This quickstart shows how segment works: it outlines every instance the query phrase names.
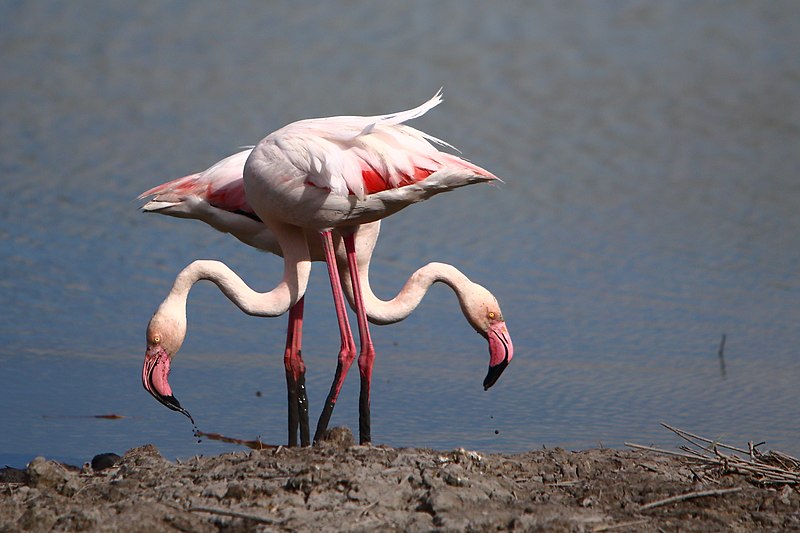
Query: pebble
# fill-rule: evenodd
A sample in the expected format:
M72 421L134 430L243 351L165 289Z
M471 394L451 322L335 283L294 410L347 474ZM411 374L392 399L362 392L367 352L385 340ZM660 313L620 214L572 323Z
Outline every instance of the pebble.
M113 467L122 458L118 454L112 453L101 453L93 457L91 462L91 466L94 471L99 471Z

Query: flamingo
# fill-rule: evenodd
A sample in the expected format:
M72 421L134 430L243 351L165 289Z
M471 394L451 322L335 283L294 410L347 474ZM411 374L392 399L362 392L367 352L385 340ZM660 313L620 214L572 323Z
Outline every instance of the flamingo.
M433 145L450 146L443 141L403 124L424 114L443 101L440 90L433 98L412 110L371 117L336 117L298 121L269 134L256 145L246 162L243 174L246 197L253 209L275 234L285 255L284 281L291 297L296 298L306 287L297 282L307 277L310 266L308 245L305 240L294 236L309 230L317 231L322 238L340 332L341 345L335 377L315 433L315 441L325 430L347 372L355 357L355 347L344 304L344 296L336 261L332 237L334 228L342 235L347 255L360 338L359 372L361 377L361 392L359 402L359 441L364 444L371 441L370 408L371 373L375 354L369 331L355 254L355 229L359 225L381 219L435 194L475 183L498 181L492 173L459 157L439 150ZM479 309L484 313L477 329L486 334L490 344L490 370L484 383L492 384L511 360L513 349L505 322L496 305Z
M344 309L342 284L358 318L361 347L359 362L362 389L359 420L360 443L370 442L369 389L374 352L366 319L382 324L400 321L412 312L433 282L442 281L453 288L468 322L489 341L490 368L483 385L487 389L494 384L513 356L513 346L497 301L486 289L474 283L449 264L430 263L413 274L396 297L386 303L374 296L368 282L369 264L378 229L374 224L374 233L364 231L365 225L438 193L474 183L497 180L492 174L453 155L438 151L430 142L446 143L402 124L425 113L441 101L441 93L413 110L375 117L336 117L296 122L266 137L249 156L245 168L244 188L248 205L265 222L284 253L284 276L276 288L267 293L256 293L225 265L214 261L195 261L179 274L170 293L148 324L148 347L143 373L145 388L170 408L181 410L168 385L169 363L185 337L185 303L192 284L201 279L211 279L241 310L253 315L276 316L303 297L313 254L308 232L319 232L329 272L342 341L336 374L315 434L315 442L327 426L343 380L355 356L355 346ZM200 218L248 243L254 243L253 235L271 235L250 223L245 231L229 216L246 217L251 214L224 213L201 198L192 200L199 210L185 204L173 212L171 206L157 204L164 199L157 195L150 210L187 218ZM332 234L334 228L342 234L351 279L338 274ZM210 223L209 211L221 216Z
M254 213L245 198L242 174L244 164L253 148L247 148L223 159L202 172L185 176L151 188L140 195L139 199L153 197L140 208L145 212L157 213L175 217L200 220L221 232L230 234L247 245L279 256L283 255L276 238ZM284 358L285 373L287 384L289 446L297 446L299 432L301 446L309 445L308 406L305 385L305 366L301 355L303 308L303 297L290 309ZM358 264L367 264L379 232L380 220L359 227L359 244L356 252ZM158 400L172 409L191 417L170 392L158 394L148 378L147 372L154 371L153 367L143 373L144 387ZM307 238L313 261L324 261L321 241L317 238ZM337 236L337 256L343 264L347 261L341 241ZM163 387L169 387L165 380Z

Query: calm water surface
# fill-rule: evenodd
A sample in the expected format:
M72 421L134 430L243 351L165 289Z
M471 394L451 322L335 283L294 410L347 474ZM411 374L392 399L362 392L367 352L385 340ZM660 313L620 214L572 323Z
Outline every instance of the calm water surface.
M467 157L505 179L501 187L470 187L408 209L386 221L372 266L373 288L390 298L413 270L432 260L452 262L499 297L515 343L517 356L498 384L486 393L481 386L488 358L485 343L466 323L449 288L436 286L408 321L372 330L378 348L373 395L373 438L391 445L514 451L546 446L622 446L625 441L674 447L675 439L657 424L661 421L735 444L766 440L766 447L800 455L800 364L800 62L800 5L794 2L541 2L455 2L278 4L4 2L0 8L0 191L4 205L0 213L0 369L0 464L23 465L37 454L81 464L97 453L154 443L169 459L232 450L231 445L195 441L188 420L156 403L140 386L145 326L179 270L195 258L221 258L259 290L269 290L281 276L282 262L194 222L140 214L135 196L157 183L201 169L294 119L339 114L375 114L413 107L445 86L445 103L415 125L458 146ZM285 320L246 317L209 284L199 284L190 296L188 337L173 366L172 387L204 431L285 443L285 395L282 365ZM304 353L313 415L322 407L335 365L338 336L325 270L317 264L307 297ZM332 423L357 427L357 379L347 382ZM90 418L110 412L125 416L120 421ZM724 372L717 351L725 334Z

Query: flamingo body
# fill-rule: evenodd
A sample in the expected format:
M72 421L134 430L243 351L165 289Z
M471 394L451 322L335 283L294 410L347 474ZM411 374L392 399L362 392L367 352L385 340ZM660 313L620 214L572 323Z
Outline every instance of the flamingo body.
M474 183L496 181L497 176L454 155L439 151L433 143L448 146L445 142L404 124L408 120L418 117L441 102L441 93L437 93L431 100L411 110L386 115L366 117L335 117L297 121L273 132L256 145L244 166L246 197L256 212L300 227L319 230L356 225L384 218L411 204L424 200L436 194Z
M361 340L359 367L361 376L360 421L361 442L369 442L369 393L374 352L366 320L385 325L403 319L414 310L432 283L439 281L453 287L467 321L489 342L490 369L484 382L485 389L494 383L513 356L513 346L496 300L488 290L472 282L453 266L434 262L414 272L398 295L387 303L374 296L368 281L369 265L382 218L433 195L474 183L497 181L495 175L454 155L439 151L433 144L450 145L403 124L439 104L441 93L413 110L374 117L336 117L298 121L267 136L253 149L242 150L205 170L150 189L139 197L154 196L142 209L177 217L199 219L251 246L284 256L284 277L276 288L266 293L256 293L223 263L197 260L180 273L167 298L154 315L148 327L148 349L142 374L144 387L169 408L182 411L167 382L170 361L179 348L186 330L185 305L191 285L204 278L214 282L244 313L273 317L291 308L286 354L297 353L292 363L286 358L287 377L304 369L299 354L302 302L312 259L327 261L342 340L336 376L318 425L315 440L326 427L348 368L355 357L355 347L343 303L343 292L356 312ZM350 276L339 273L337 263L347 264ZM335 245L332 230L342 237ZM290 444L292 396L290 385ZM316 233L322 236L322 242L312 237Z
M253 148L248 148L226 158L203 171L170 181L152 188L139 195L138 199L150 198L141 208L144 212L161 214L178 218L201 220L222 233L228 233L249 246L283 257L283 253L275 235L257 216L245 197L243 177L244 165ZM366 262L371 255L380 230L380 220L372 223L359 226L356 230L358 234L357 256L360 263ZM311 261L325 261L324 253L316 231L305 231ZM340 235L335 235L336 254L342 265L346 264L345 250Z

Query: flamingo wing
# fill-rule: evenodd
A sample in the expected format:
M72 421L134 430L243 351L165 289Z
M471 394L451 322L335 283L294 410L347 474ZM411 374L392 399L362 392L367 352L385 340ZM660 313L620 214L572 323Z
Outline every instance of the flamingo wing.
M247 159L252 151L252 146L218 162L202 172L185 176L151 188L140 195L139 200L153 195L153 201L179 202L191 196L196 196L213 206L227 211L243 213L254 216L254 211L247 201L245 195L242 170Z
M457 156L438 150L435 144L453 148L443 141L403 123L419 117L442 102L441 89L435 96L418 107L405 111L377 116L345 116L303 120L288 125L269 135L265 140L281 153L283 159L303 175L306 184L329 190L340 196L356 195L360 200L370 194L401 187L422 181L435 172L446 169L496 179L493 174Z

